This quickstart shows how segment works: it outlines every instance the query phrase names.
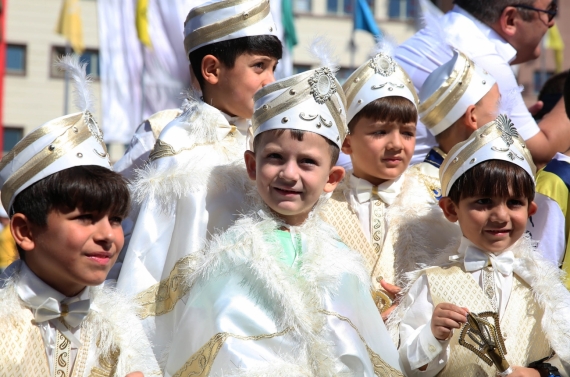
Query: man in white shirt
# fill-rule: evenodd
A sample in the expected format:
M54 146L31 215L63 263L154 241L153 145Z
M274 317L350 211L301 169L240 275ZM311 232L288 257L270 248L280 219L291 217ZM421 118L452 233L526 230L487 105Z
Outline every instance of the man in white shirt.
M563 152L570 147L570 122L564 113L564 105L561 100L549 115L538 126L525 105L521 95L511 95L519 86L510 65L517 64L536 59L540 53L540 41L548 29L554 25L554 17L557 12L557 0L520 0L517 5L511 5L511 0L456 0L454 8L442 17L436 25L429 25L396 49L395 59L409 74L416 88L420 90L427 76L436 68L448 61L452 56L452 48L445 43L441 43L441 34L449 37L449 43L454 47L468 54L476 64L482 67L497 79L500 91L504 98L514 97L510 115L520 134L524 138L536 164L540 167L549 162L556 152ZM434 138L428 133L423 124L418 123L416 148L413 163L420 162L431 148L436 144Z

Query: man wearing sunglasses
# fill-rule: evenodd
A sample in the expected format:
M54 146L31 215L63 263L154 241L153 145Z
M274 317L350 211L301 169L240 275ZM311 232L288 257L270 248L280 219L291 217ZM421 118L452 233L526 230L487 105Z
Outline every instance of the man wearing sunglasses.
M536 59L540 53L540 43L547 30L554 25L558 8L557 0L455 0L455 7L440 19L429 24L396 49L396 59L412 78L415 87L419 90L430 73L452 58L452 47L463 52L477 64L489 72L496 79L504 102L509 102L508 112L520 134L526 141L536 165L541 167L548 163L556 152L567 150L570 146L570 122L565 115L565 110L562 100L538 125L531 115L517 89L519 85L510 65L521 63ZM435 145L435 141L422 124L418 124L416 148L413 163L421 161L427 152Z

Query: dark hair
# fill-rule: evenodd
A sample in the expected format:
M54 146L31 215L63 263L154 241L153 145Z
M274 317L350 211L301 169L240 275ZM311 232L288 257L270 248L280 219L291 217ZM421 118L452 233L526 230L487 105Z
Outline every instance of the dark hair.
M562 97L564 92L564 87L570 71L566 70L555 75L549 78L545 83L539 93L538 100L543 102L544 104L543 108L533 117L537 120L541 119L552 110Z
M363 118L370 119L374 121L396 122L409 123L413 122L417 123L418 116L417 109L411 101L403 97L395 96L390 96L374 100L361 109L348 124L348 128L351 133L354 131L354 128L358 121Z
M268 137L268 136L277 137L281 136L285 131L289 130L292 139L302 141L305 133L310 131L297 130L295 129L276 129L274 130L266 131L261 133L254 138L253 145L253 151L255 152L261 143L262 139ZM335 165L339 157L340 150L338 146L330 140L324 136L318 135L325 139L329 145L329 149L331 156L331 167Z
M267 56L280 60L282 57L282 44L276 36L270 35L259 35L257 36L251 36L233 39L210 44L201 47L189 53L189 59L194 74L199 83L203 91L204 87L204 78L201 71L201 66L203 58L207 55L212 55L219 59L222 64L228 68L233 68L236 60L240 55L247 54L251 54Z
M127 181L119 174L103 167L91 165L87 166L79 166L66 169L53 174L35 183L18 194L14 201L11 213L23 213L31 223L42 228L47 227L47 215L54 210L63 213L68 213L78 208L86 212L109 213L123 218L128 215L130 204L130 196ZM18 247L21 259L24 259L24 251Z
M536 0L455 0L454 3L459 6L483 23L490 25L497 21L505 8L509 6L519 5L532 6ZM523 20L527 21L531 20L533 16L532 11L520 8L517 9Z
M522 168L512 163L501 160L489 160L478 164L461 175L453 185L448 195L453 202L458 204L461 199L472 197L524 197L528 199L529 203L534 199L535 191L535 185L531 176Z

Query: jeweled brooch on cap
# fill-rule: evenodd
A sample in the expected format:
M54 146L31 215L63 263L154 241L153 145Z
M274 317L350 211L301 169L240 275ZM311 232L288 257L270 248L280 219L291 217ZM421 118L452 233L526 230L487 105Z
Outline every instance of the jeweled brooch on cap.
M311 88L311 93L318 104L322 104L328 100L331 96L337 92L337 89L334 76L329 68L325 67L321 67L315 71L314 75L309 78L308 82Z
M387 77L391 75L395 72L396 68L396 64L393 59L393 58L383 53L378 53L371 59L370 66L374 69L375 73Z

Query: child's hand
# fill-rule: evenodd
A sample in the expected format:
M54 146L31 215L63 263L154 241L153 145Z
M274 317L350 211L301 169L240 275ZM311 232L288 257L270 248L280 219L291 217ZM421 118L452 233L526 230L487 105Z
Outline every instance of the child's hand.
M398 306L399 302L399 298L398 294L401 292L401 288L395 285L389 284L383 278L380 282L382 287L387 293L393 301L393 305L381 314L383 321L385 322L394 309Z
M466 316L468 312L468 308L464 308L448 303L442 303L437 305L433 313L431 323L431 331L435 338L439 340L445 340L449 338L453 330L460 328L463 323L466 323L467 319Z
M519 367L515 366L511 368L513 369L513 372L507 376L511 377L540 377L540 373L538 370L531 368Z

